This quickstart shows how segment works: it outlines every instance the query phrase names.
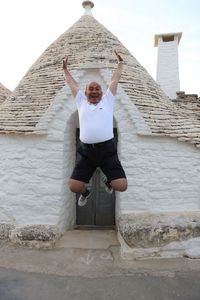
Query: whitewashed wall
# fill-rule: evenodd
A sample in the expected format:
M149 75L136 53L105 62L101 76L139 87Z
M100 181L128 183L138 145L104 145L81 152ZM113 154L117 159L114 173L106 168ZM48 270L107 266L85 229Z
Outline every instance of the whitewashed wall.
M58 94L51 106L38 125L37 129L47 129L47 136L32 136L0 135L0 223L7 222L15 225L38 224L53 224L58 226L62 232L66 229L73 228L76 219L75 206L75 195L69 191L67 183L73 168L75 159L75 133L78 126L78 119L74 100L71 96L69 89L65 86ZM175 139L164 138L157 138L140 135L149 134L149 129L144 122L140 114L121 89L119 89L115 110L115 118L118 130L119 141L118 145L119 155L127 175L129 186L127 191L123 193L116 193L116 208L117 214L135 213L146 211L175 211L200 210L200 152L192 145L179 142ZM100 74L95 70L88 72L79 72L80 87L83 89L90 78L97 80L102 84L104 91L110 75L106 70L102 70Z
M57 223L59 218L61 189L60 182L63 175L62 163L63 159L62 143L55 143L45 140L46 137L7 135L9 136L0 136L0 147L1 151L0 168L0 222L10 222L16 224L41 224L45 223L50 224Z
M122 213L128 213L142 211L152 212L155 211L195 211L200 209L200 152L191 145L187 145L170 139L162 138L158 139L134 137L130 134L125 138L133 143L122 147L121 159L127 173L129 184L128 192L124 196L122 193L123 200L119 202Z
M143 212L188 211L200 210L200 151L191 144L180 142L176 138L156 137L148 136L148 129L141 119L135 107L131 108L131 104L122 91L119 89L118 100L116 107L115 117L118 125L119 143L119 150L120 158L126 172L128 180L128 190L124 193L117 193L117 211L119 214ZM136 132L140 133L139 136Z
M46 113L41 119L35 130L46 130L48 134L42 136L32 135L28 136L12 135L0 135L0 153L1 157L0 164L0 223L10 223L16 226L35 224L48 224L57 225L62 233L66 229L73 228L76 220L75 207L75 194L71 193L68 188L68 181L74 166L76 147L76 140L75 135L78 124L78 117L75 102L68 87L64 86L62 90L57 95ZM80 87L84 89L89 80L95 79L101 82L105 90L106 87L97 71L90 71L80 83ZM74 76L77 81L85 72L80 72Z

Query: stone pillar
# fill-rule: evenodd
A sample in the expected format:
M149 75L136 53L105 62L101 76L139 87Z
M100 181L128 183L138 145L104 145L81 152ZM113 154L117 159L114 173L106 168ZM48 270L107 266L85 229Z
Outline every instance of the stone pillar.
M178 45L180 41L182 35L181 31L177 33L157 34L154 37L154 47L158 47L157 66L157 73L156 80L159 85L169 98L174 99L176 98L176 92L180 90L179 69L178 56Z

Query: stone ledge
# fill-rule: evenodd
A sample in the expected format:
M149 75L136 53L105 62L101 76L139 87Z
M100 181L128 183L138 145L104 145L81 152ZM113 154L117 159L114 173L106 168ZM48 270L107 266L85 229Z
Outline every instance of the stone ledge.
M147 213L129 214L119 216L118 221L118 229L121 236L128 247L133 248L143 248L160 247L168 244L175 241L181 241L190 239L196 237L200 237L200 212L177 212Z
M0 223L0 240L7 240L9 239L9 235L12 230L14 229L14 225L9 224L5 223Z
M18 227L14 227L14 225L4 224L0 224L0 239L4 240L8 240L12 243L17 245L26 247L43 248L49 248L53 247L58 239L59 239L60 235L58 227L55 225L29 225Z

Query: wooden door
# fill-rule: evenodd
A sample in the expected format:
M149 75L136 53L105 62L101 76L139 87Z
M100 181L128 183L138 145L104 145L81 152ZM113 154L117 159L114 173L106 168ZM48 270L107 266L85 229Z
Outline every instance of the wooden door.
M92 177L88 185L87 185L91 190L91 194L86 205L80 208L76 203L76 222L77 226L101 227L113 227L115 224L115 192L109 194L105 191L105 187L102 181L102 177L103 173L101 169L97 168ZM77 148L80 144L79 135L79 129L78 128L76 134ZM115 140L117 143L117 132L115 128L114 131ZM76 194L77 203L80 194Z

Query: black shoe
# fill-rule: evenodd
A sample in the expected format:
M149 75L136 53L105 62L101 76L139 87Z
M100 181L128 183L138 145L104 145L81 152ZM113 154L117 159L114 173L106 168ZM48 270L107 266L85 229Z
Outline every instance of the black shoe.
M85 189L87 190L82 194L80 196L78 200L78 206L82 206L81 207L86 205L87 201L90 196L91 193L89 189Z

